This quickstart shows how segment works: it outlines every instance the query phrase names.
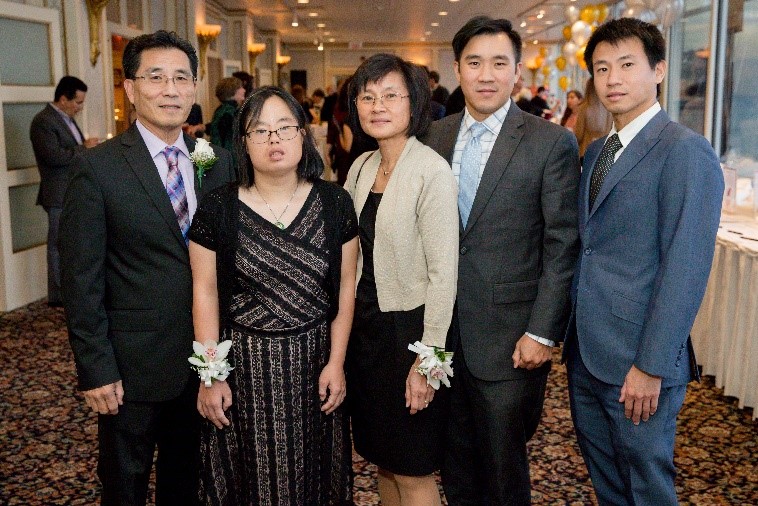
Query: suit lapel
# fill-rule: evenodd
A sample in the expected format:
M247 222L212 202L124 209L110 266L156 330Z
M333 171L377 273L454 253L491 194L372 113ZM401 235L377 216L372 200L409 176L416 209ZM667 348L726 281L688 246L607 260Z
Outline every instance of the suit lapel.
M670 121L668 115L661 109L634 138L621 154L608 173L603 183L599 193L594 203L594 207L589 212L590 218L613 189L644 157L659 141L661 132Z
M454 151L463 116L463 112L459 112L445 119L443 124L442 122L443 134L439 138L440 155L447 160L452 167Z
M74 135L71 131L68 125L64 119L58 111L54 109L52 105L48 104L47 106L49 109L49 114L53 121L57 122L60 128L69 136L71 141L73 145L79 145ZM79 132L82 140L85 140L78 126L74 120L75 126Z
M141 184L178 241L186 248L186 244L179 228L178 222L169 198L154 162L135 124L121 136L121 142L124 149L124 155L131 169L139 180Z
M499 134L492 149L483 173L472 207L467 226L463 232L463 238L476 222L483 212L496 187L507 168L513 155L523 136L522 127L524 123L522 111L512 103Z
M204 194L201 183L200 184L198 173L193 163L192 168L193 168L194 190L196 198L198 205L201 199ZM183 134L185 143L187 147L190 154L192 154L195 148L196 143L194 139L187 134Z

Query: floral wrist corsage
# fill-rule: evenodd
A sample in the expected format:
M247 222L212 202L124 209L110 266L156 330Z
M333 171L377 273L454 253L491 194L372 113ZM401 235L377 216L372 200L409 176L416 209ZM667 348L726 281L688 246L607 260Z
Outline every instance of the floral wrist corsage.
M195 150L190 155L190 159L197 168L198 181L198 185L202 187L202 180L206 171L210 169L218 160L210 144L207 140L201 138L196 140Z
M409 344L408 349L418 354L421 361L416 371L427 379L427 384L438 390L441 383L450 388L449 378L453 376L452 362L453 352L446 352L441 348L426 345L417 340L414 344Z
M217 344L214 341L210 340L203 344L197 341L193 342L193 355L187 359L192 365L192 369L198 372L200 378L206 387L211 387L213 380L223 381L228 377L230 372L233 368L226 358L232 344L232 340L227 340Z

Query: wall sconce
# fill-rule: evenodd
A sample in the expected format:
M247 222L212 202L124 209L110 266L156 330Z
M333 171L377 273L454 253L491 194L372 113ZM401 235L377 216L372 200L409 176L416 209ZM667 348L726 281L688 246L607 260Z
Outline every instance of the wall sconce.
M206 65L206 55L208 47L212 41L213 41L217 38L221 31L221 25L212 25L206 24L196 26L196 34L198 39L199 49L199 64L200 66L199 77L202 81L205 75Z
M254 74L255 72L255 63L258 56L265 51L266 47L266 43L249 43L247 49L249 57L249 62L251 73Z
M291 56L289 55L278 55L276 58L276 62L278 66L280 71L281 71L282 67L286 66L291 60Z
M107 6L109 0L87 0L86 4L88 12L89 22L90 50L90 61L93 67L96 65L100 52L100 44L99 37L101 25L100 21L103 9Z

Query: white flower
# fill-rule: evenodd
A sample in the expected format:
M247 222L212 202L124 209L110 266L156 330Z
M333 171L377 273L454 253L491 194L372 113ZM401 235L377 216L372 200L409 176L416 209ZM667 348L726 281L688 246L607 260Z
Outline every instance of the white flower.
M435 390L439 389L441 383L450 388L449 377L453 377L452 361L453 353L445 351L439 348L428 346L418 341L413 344L408 345L408 349L418 354L421 360L419 365L415 370L420 374L426 377L428 385L432 386Z
M203 344L197 341L193 341L193 348L194 354L187 359L193 367L198 373L206 387L210 387L213 379L223 381L226 379L233 368L226 358L233 342L229 340L224 341L219 344L211 340Z
M209 142L202 138L196 140L195 150L190 155L191 161L196 164L199 184L201 187L203 177L206 171L210 169L215 164L218 159L215 154Z

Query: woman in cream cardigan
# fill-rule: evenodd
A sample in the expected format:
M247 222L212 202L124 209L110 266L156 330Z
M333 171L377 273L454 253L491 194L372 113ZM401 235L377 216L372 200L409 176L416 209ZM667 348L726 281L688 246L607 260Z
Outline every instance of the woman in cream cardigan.
M414 137L425 132L430 123L430 91L424 70L393 55L379 54L367 59L356 71L349 90L349 121L354 132L376 138L380 149L361 155L351 167L345 186L353 199L359 220L360 251L355 313L346 363L349 405L356 451L379 468L379 491L383 505L440 505L440 498L432 473L440 468L447 408L445 386L436 391L418 371L420 359L408 346L420 340L423 345L443 349L451 320L456 291L459 222L457 206L457 185L448 163Z

